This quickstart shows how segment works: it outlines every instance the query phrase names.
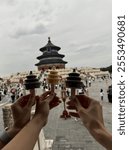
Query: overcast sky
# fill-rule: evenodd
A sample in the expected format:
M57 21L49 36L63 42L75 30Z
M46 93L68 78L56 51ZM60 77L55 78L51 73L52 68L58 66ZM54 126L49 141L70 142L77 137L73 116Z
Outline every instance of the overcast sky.
M41 47L47 44L48 38L50 35L52 43L62 48L58 53L65 54L64 60L68 62L67 67L79 67L84 66L97 67L101 67L111 65L112 50L111 45L111 36L112 32L111 25L111 14L112 16L111 0L0 0L0 76L17 72L24 71L32 70L36 69L35 64L39 61L35 58L42 54L39 50Z

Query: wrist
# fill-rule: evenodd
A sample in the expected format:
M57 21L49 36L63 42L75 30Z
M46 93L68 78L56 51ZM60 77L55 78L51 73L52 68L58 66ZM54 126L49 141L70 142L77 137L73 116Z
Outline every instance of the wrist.
M102 135L105 139L104 143L103 141L105 148L107 148L107 150L112 150L112 135L104 126L103 130L103 134Z
M35 123L40 126L43 127L46 125L47 121L46 119L42 119L44 118L40 115L35 115L33 118L34 121L35 119Z
M96 140L108 150L111 150L112 148L112 136L103 125L102 127L97 129L92 132L92 134Z

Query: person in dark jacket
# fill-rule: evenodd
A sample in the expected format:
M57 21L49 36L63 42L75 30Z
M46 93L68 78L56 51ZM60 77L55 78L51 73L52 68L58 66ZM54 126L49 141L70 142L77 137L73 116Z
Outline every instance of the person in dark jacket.
M109 86L107 92L108 100L111 104L112 102L112 86L113 85Z

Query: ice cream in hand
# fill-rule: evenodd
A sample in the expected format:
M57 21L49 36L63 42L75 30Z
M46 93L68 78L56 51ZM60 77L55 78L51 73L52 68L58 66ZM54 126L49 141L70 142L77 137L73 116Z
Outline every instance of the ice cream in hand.
M32 71L29 72L31 73L27 76L24 84L27 91L28 90L38 88L40 87L40 83L38 79L36 77L32 72Z

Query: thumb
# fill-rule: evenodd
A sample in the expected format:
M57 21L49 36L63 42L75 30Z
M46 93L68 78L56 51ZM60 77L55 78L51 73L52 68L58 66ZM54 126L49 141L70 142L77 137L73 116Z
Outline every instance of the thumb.
M75 99L75 105L77 109L77 111L79 115L83 122L87 122L88 119L89 121L89 116L87 111L86 110L81 104L78 98L76 96Z
M40 104L40 98L36 98L36 109L37 111Z
M31 107L34 103L35 99L35 93L31 93L29 97L28 104L27 102L27 107Z
M75 96L74 102L75 106L77 109L78 110L82 108L83 108L78 98L76 97Z

